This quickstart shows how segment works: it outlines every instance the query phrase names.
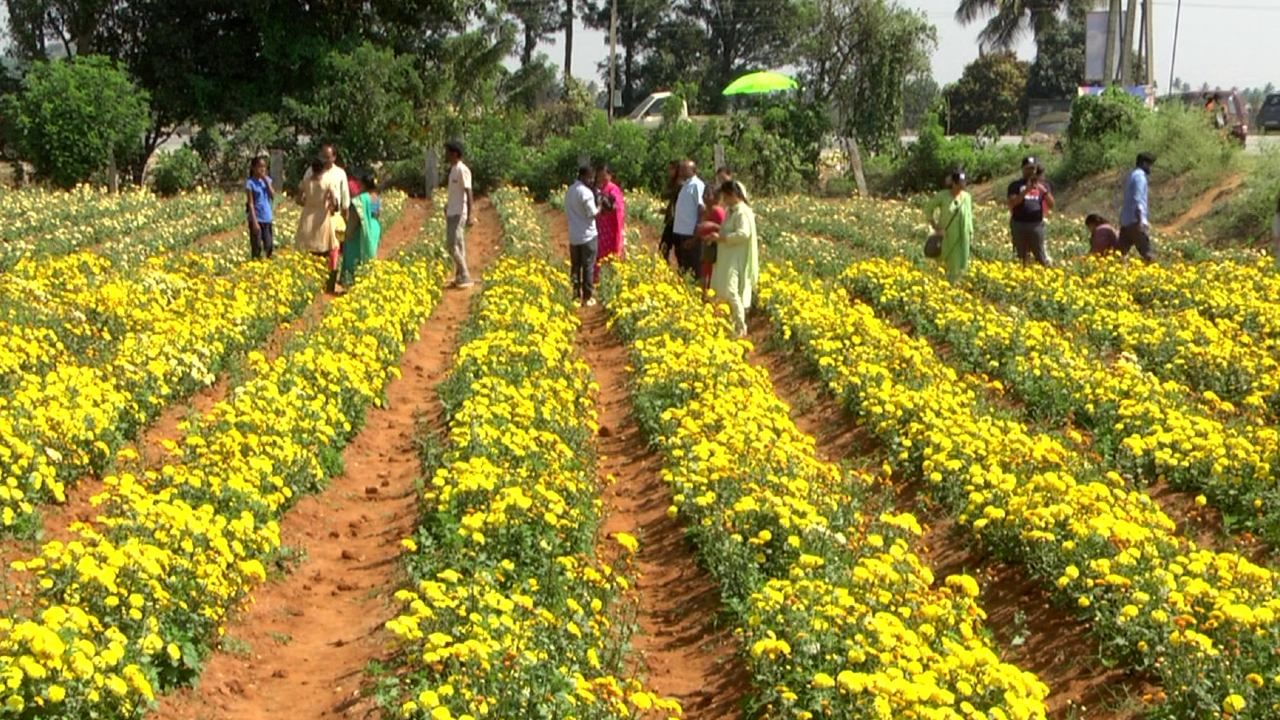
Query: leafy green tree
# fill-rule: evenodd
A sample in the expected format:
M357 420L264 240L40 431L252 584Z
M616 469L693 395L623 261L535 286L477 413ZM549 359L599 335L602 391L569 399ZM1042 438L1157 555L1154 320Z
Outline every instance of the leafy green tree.
M966 66L959 80L945 89L944 93L950 109L950 128L953 133L972 134L988 126L1003 134L1015 134L1020 132L1024 124L1025 96L1029 66L1010 52L986 54Z
M721 91L741 73L783 66L792 56L798 39L808 30L801 21L806 0L740 0L733 2L718 0L682 0L675 5L675 12L683 21L699 29L702 36L697 46L706 54L700 66L700 106L712 112L722 110L727 104ZM688 54L693 45L676 49Z
M1075 97L1078 86L1083 82L1085 71L1085 32L1083 23L1057 22L1038 37L1036 57L1029 70L1027 90L1028 99L1054 99Z
M924 120L925 115L935 104L941 95L941 89L937 82L928 74L922 73L909 78L903 85L903 113L902 128L915 130L920 128Z
M657 47L663 37L662 26L670 20L670 3L665 0L617 0L618 11L617 36L619 50L617 84L622 97L623 112L629 112L633 106L654 88L646 85L640 74L643 55ZM608 32L611 16L612 0L588 0L585 19L589 27ZM609 76L607 58L601 65L601 77L607 80Z
M796 55L808 87L817 102L830 104L839 119L838 131L856 136L863 144L874 149L896 139L903 113L903 88L908 78L926 72L929 66L929 55L936 43L936 31L921 13L905 9L887 0L810 0L806 7L803 24L809 29L798 43Z
M424 130L417 113L422 101L424 86L413 58L365 42L348 53L333 52L324 61L322 71L327 83L305 99L285 99L286 112L295 122L300 131L337 144L348 163L360 165L375 161L402 157L416 144L422 141Z
M103 57L82 55L74 59L38 62L32 66L24 78L22 90L8 98L3 114L11 125L11 134L23 156L31 161L39 174L64 187L71 187L107 167L113 159L121 160L139 153L150 115L148 93L134 85L121 65Z
M505 5L506 10L520 26L519 52L521 68L528 68L534 61L538 46L562 28L563 0L506 0Z
M1052 31L1063 17L1070 18L1083 24L1083 15L1093 7L1093 0L959 0L955 18L961 25L969 25L984 17L989 18L979 35L979 41L985 45L1000 50L1010 50L1027 32L1031 32L1038 42L1043 35Z

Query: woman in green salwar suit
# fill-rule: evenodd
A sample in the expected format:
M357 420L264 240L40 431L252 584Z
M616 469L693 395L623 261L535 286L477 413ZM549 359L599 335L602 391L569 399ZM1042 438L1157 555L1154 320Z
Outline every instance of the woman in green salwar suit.
M926 208L927 218L932 229L943 236L940 260L944 267L949 282L956 283L966 272L970 262L971 247L974 231L972 196L965 190L966 178L963 172L957 171L950 176L948 190L941 191Z
M381 235L380 213L381 206L377 188L377 180L370 173L360 177L360 193L352 198L346 237L342 250L341 283L344 287L348 287L353 283L356 270L366 262L376 257Z

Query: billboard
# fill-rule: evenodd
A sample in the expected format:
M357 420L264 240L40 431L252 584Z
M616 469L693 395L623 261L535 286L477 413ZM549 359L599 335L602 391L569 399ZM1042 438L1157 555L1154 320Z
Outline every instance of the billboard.
M1106 60L1106 41L1108 33L1108 19L1109 13L1106 9L1088 12L1086 19L1085 78L1084 83L1105 82L1115 78L1118 67L1119 50L1121 46L1121 32L1116 33L1114 48L1117 65L1109 69L1105 68ZM1124 13L1121 12L1117 28L1122 28L1124 24Z

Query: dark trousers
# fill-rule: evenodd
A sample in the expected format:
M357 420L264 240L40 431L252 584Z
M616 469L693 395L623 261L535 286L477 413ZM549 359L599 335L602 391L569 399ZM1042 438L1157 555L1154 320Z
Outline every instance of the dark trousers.
M588 301L592 298L594 269L598 248L598 241L594 239L587 243L570 245L571 272L571 278L575 300Z
M677 264L681 272L696 276L700 268L702 253L700 239L690 235L673 234Z
M673 229L673 222L667 221L663 229L659 246L660 252L666 262L670 262L671 256L675 246L675 237Z
M1026 264L1033 256L1038 264L1045 266L1049 264L1045 246L1045 226L1043 222L1028 222L1012 221L1010 226L1014 249L1018 259Z
M271 259L274 249L274 234L273 223L263 223L259 222L259 232L255 233L250 223L249 236L251 248L251 259L258 259L262 257L264 253L266 258Z
M1136 247L1139 255L1145 262L1153 262L1153 257L1149 232L1143 228L1139 222L1125 226L1120 229L1118 247L1121 254L1127 256L1130 249Z

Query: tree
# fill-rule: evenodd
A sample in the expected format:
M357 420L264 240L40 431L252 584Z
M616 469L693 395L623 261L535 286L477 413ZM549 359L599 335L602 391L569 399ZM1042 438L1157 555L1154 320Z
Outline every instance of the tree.
M623 109L628 110L652 89L641 83L640 65L643 54L657 46L663 36L661 28L669 21L670 3L663 0L616 0L618 8L617 25L617 39L620 50L618 61L618 89L621 93ZM608 32L613 0L588 0L587 10L584 17L589 27ZM602 77L608 78L608 60L601 64Z
M953 133L974 134L988 125L1004 134L1016 134L1023 128L1024 101L1029 69L1028 64L1017 59L1013 52L987 54L966 66L960 79L944 91L950 110L950 128Z
M574 30L574 25L576 18L575 6L576 0L564 0L562 20L562 25L565 35L564 62L563 69L566 86L572 78L571 72Z
M921 13L905 9L886 0L812 0L805 8L803 24L810 29L799 42L796 53L807 86L818 103L829 103L840 119L836 129L852 135L873 149L896 137L903 112L903 89L908 77L927 72L930 53L936 42L935 30Z
M918 130L925 116L941 95L941 88L930 75L922 73L909 78L903 85L903 112L902 127L906 129Z
M674 6L679 16L702 31L700 46L706 54L701 70L701 98L703 107L713 111L724 109L727 100L720 93L736 76L744 72L780 66L789 60L804 27L801 21L807 0L738 0L734 2L719 0L684 0Z
M1027 97L1034 99L1055 99L1075 97L1078 86L1084 81L1085 67L1085 31L1083 23L1071 23L1057 21L1038 38L1036 57L1029 70L1027 90Z
M322 71L328 82L305 100L286 99L286 111L303 133L338 144L347 163L364 166L372 161L401 158L422 139L423 131L417 112L422 105L424 86L416 68L415 59L366 42L348 53L332 52L324 61Z
M537 47L555 32L563 27L563 8L561 0L507 0L507 9L520 26L519 56L522 69L528 68L534 61Z
M149 122L149 95L132 83L121 65L103 57L82 55L74 59L38 62L31 67L24 79L22 90L7 100L3 113L11 124L12 134L22 154L34 164L38 173L63 187L71 187L107 167L113 160L132 156L140 150L143 136Z
M989 18L978 38L985 45L1002 50L1010 49L1029 30L1038 42L1042 35L1053 30L1062 17L1077 19L1082 25L1084 14L1092 8L1093 0L960 0L955 16L957 21L963 25L968 25L985 16Z

